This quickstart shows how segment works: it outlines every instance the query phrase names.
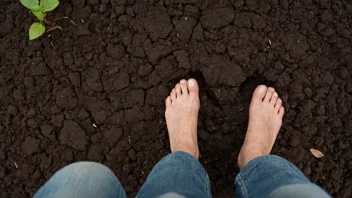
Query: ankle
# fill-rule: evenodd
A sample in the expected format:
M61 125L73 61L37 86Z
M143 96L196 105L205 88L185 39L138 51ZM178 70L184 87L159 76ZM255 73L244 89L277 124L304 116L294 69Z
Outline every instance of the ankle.
M237 164L241 171L250 161L256 158L262 156L267 155L271 152L267 152L266 149L260 146L256 145L252 146L253 145L243 145L239 155L238 154L238 159Z
M181 142L183 143L179 143L173 146L172 151L172 152L181 151L188 153L194 157L198 160L199 156L199 153L198 146L193 143Z

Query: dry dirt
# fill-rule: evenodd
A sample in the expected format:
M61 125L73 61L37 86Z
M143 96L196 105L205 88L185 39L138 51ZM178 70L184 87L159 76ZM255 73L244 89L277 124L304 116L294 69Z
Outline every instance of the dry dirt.
M351 197L352 183L352 116L351 112L352 92L352 2L345 0L169 0L164 1L144 0L74 0L62 0L58 8L48 15L48 20L67 15L77 23L78 28L64 20L57 23L64 28L46 34L38 40L28 42L28 29L36 18L17 1L3 0L0 4L0 191L0 197L29 197L60 168L73 162L83 160L100 162L110 167L116 173L131 198L137 193L152 168L161 158L169 153L168 137L164 117L164 100L173 86L182 78L194 77L199 81L201 89L201 109L199 117L199 138L202 164L210 175L213 197L234 197L233 181L239 170L236 166L236 159L244 137L248 116L248 106L252 92L259 83L274 86L283 99L286 112L284 123L273 153L285 157L301 169L311 181L318 184L335 197ZM310 152L310 148L318 149L326 155L320 159L314 158Z

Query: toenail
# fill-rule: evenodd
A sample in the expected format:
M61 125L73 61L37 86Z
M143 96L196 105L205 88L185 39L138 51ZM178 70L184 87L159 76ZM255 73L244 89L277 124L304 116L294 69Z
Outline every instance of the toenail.
M186 82L186 80L181 80L180 83L185 84Z
M193 80L189 80L188 83L188 85L192 87L192 86L196 85L195 84Z
M274 95L276 97L279 95L275 92Z
M261 86L258 91L258 93L262 93L261 94L265 92L265 87L263 86Z

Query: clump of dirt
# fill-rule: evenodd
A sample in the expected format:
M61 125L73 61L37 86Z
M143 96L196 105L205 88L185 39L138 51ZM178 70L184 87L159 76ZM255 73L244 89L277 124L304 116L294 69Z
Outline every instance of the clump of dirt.
M351 112L352 92L352 21L352 5L350 1L284 0L235 0L211 1L191 0L147 1L125 0L87 0L73 1L63 0L57 9L48 15L48 19L67 15L77 23L79 27L71 26L67 20L58 22L64 31L53 31L34 41L28 41L28 26L36 19L17 1L4 0L0 2L0 146L0 163L1 197L29 197L60 168L75 161L88 160L100 162L110 167L116 173L131 198L136 194L154 165L169 152L168 138L164 117L164 100L173 86L182 78L194 77L200 82L201 108L199 118L199 140L202 164L210 175L213 197L229 197L234 195L233 181L238 171L236 160L245 134L251 93L259 83L274 86L283 99L286 112L284 123L273 152L290 160L313 182L321 186L334 197L350 197L352 188L352 156L350 148L352 144L352 116ZM323 152L325 156L319 159L313 157L309 151L311 147Z

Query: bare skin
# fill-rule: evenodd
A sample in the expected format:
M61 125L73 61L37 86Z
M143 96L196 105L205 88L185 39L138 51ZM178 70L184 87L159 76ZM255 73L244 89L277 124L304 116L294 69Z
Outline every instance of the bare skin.
M165 101L166 105L166 110L165 114L169 136L170 142L171 152L179 151L183 151L189 153L197 159L199 158L199 154L197 138L197 131L198 111L200 106L199 99L199 90L197 82L193 79L189 79L188 81L182 80L177 84Z
M270 87L268 89L265 85L261 85L256 88L253 95L249 110L249 123L244 143L241 149L240 153L238 157L238 165L241 170L248 162L257 157L266 155L270 154L282 124L282 120L284 113L284 108L282 105L282 100L278 96L274 89Z
M238 157L238 165L241 170L248 162L257 157L270 154L275 141L281 126L284 113L284 108L282 105L282 101L278 96L274 89L261 85L254 91L249 111L249 123L245 140ZM174 88L166 100L166 110L165 114L170 142L171 152L182 151L189 153L197 159L199 158L199 153L197 139L197 131L198 111L200 106L199 99L199 90L197 82L193 79L189 79L188 81L182 80Z

